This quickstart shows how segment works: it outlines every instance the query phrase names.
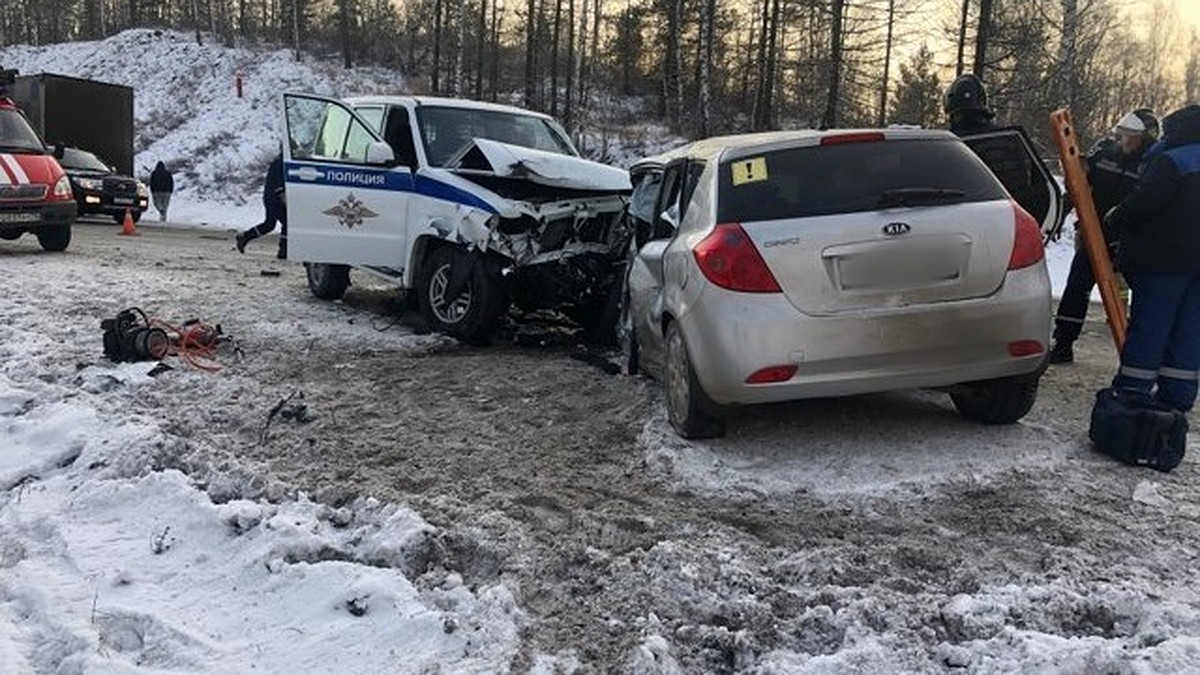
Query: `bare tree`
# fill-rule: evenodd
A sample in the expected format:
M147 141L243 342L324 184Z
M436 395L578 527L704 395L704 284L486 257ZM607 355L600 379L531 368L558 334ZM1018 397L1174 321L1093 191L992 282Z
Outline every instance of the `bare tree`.
M992 26L993 0L979 0L980 9L977 27L973 73L980 78L984 78L985 70L987 63L988 43Z
M702 137L710 135L712 130L712 70L714 26L716 18L717 6L716 0L704 0L700 20L700 48L699 105L700 109L699 122L699 132Z
M959 24L957 44L956 77L963 74L965 67L965 53L967 37L967 31L969 19L970 0L962 0L962 6Z
M843 24L845 17L845 10L846 0L832 0L831 14L832 20L830 35L830 47L831 51L827 105L822 120L822 125L827 128L836 127L838 123L839 103L839 90L841 82L842 59L845 47L843 40Z
M895 0L888 0L887 23L887 32L882 80L880 92L879 112L877 122L878 126L883 126L886 122L889 87L889 80L893 43L896 14L896 5Z

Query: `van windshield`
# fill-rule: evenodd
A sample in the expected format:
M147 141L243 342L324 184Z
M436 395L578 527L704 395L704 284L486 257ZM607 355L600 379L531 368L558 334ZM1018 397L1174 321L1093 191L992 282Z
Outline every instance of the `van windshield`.
M421 106L417 108L418 121L429 164L435 167L444 167L462 147L475 138L482 138L533 149L573 156L577 154L560 127L542 117L499 110L442 106Z
M0 151L9 152L45 153L45 148L41 141L22 114L18 111L13 109L0 109Z
M718 222L750 222L830 215L894 208L1006 199L1004 189L990 171L963 143L953 139L914 139L851 143L783 149L723 162L719 172Z

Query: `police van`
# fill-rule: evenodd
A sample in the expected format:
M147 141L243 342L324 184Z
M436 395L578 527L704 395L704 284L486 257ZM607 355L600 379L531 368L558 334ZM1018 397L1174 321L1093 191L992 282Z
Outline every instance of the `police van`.
M419 308L432 329L469 340L485 339L511 304L527 309L560 309L600 337L612 333L629 232L623 216L631 185L626 171L583 159L561 126L551 117L511 106L444 98L399 96L335 99L298 92L282 95L289 259L304 262L311 291L321 299L340 299L349 284L351 269L387 278L415 295Z

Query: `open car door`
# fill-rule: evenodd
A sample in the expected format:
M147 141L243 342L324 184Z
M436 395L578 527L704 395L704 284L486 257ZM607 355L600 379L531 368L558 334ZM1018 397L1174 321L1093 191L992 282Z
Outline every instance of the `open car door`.
M1040 158L1026 132L1021 127L1009 127L961 137L962 141L975 152L994 173L1014 199L1040 223L1044 235L1055 233L1061 228L1065 215L1065 203L1061 186Z

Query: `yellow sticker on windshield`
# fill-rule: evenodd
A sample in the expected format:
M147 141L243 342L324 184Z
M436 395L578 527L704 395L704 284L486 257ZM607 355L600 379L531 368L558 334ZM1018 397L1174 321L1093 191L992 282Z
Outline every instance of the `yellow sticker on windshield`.
M749 159L736 161L731 165L732 171L732 182L734 186L739 186L750 183L764 181L769 178L765 157L757 157Z

